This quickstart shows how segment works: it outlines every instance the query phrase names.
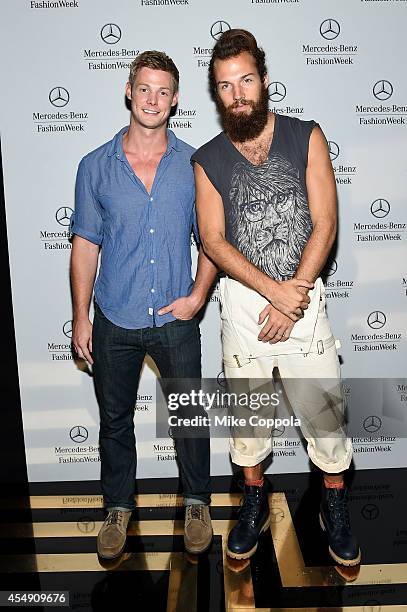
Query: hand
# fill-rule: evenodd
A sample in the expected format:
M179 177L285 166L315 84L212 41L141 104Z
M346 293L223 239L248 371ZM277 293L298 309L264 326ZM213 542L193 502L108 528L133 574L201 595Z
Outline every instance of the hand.
M88 318L84 318L82 319L74 319L73 324L72 344L79 358L85 359L88 363L93 364L93 360L91 355L92 351L92 324Z
M190 296L182 297L177 299L168 305L158 310L158 315L163 315L171 312L176 319L185 320L189 320L193 318L203 305L203 301L192 294Z
M285 342L289 338L295 323L288 317L276 309L269 303L260 313L258 323L260 325L267 319L266 323L261 330L258 336L258 339L263 342L268 342L272 344L279 342Z
M273 288L270 296L267 296L272 305L283 314L295 322L304 316L303 311L308 308L310 299L306 292L314 287L314 284L304 280L294 278L286 281L274 281ZM303 292L305 288L306 293Z

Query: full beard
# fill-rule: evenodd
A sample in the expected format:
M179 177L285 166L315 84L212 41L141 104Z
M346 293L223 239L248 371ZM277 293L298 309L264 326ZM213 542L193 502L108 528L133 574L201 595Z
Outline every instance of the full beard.
M218 98L217 105L223 128L233 142L243 142L254 139L262 133L268 121L268 92L267 88L263 87L259 99L256 103L251 100L243 100L235 102L227 107ZM244 112L237 113L233 110L242 104L251 107L252 111L248 114Z

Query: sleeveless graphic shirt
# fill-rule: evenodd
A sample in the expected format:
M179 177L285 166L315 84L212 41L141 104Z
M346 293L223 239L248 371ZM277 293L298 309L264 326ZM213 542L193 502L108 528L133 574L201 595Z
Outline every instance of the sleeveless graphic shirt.
M305 178L310 134L317 122L276 114L273 138L267 160L260 165L254 165L242 155L223 132L197 150L190 158L201 165L209 179L222 198L224 207L226 239L252 263L274 280L287 280L292 278L297 270L302 253L313 228L309 210Z

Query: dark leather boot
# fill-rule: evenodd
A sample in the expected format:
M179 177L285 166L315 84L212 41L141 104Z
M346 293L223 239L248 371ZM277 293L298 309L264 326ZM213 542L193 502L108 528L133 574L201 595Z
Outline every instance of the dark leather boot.
M358 542L352 534L351 530L348 506L348 490L346 487L342 488L329 488L322 486L322 498L319 518L321 527L326 532L329 545L329 552L332 558L339 564L347 566L351 566L359 564L361 559L361 554Z
M244 485L244 500L240 512L238 522L229 533L227 545L227 554L234 559L246 559L252 556L256 551L260 534L266 530L270 524L270 518L267 491L265 485L262 487Z

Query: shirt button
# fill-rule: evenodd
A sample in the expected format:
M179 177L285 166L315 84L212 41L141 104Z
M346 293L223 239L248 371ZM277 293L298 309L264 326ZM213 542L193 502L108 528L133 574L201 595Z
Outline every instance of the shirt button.
M153 202L153 197L150 197L150 202Z
M153 287L151 290L151 293L154 293L155 291Z
M149 230L152 235L154 233L154 229L152 228Z
M155 262L154 258L153 260L152 258L150 261L151 264L154 264Z

